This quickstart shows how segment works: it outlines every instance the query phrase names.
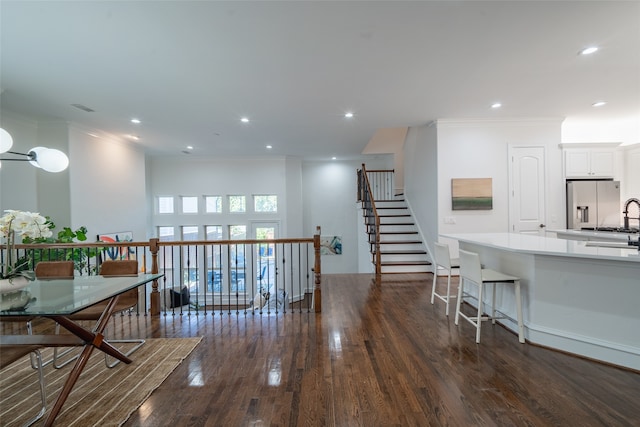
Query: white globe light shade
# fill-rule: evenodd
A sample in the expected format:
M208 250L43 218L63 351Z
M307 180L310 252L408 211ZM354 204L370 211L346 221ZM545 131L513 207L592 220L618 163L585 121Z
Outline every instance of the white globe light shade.
M10 150L13 144L13 140L10 134L5 130L1 128L0 129L0 153L2 153L6 152Z
M34 166L40 168L41 166L38 162L40 154L45 150L47 150L47 148L38 146L39 147L34 147L29 150L28 153L34 152L36 155L36 159L34 160L29 160L29 163Z
M69 159L62 151L55 149L46 149L38 153L37 161L41 168L49 172L60 172L64 170L68 167L69 163Z

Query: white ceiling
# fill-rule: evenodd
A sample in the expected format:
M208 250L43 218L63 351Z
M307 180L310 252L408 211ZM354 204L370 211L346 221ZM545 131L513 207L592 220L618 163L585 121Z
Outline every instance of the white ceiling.
M359 155L378 128L419 126L436 119L565 117L578 120L640 119L640 1L498 1L494 2L418 1L290 2L146 1L0 1L1 69L1 108L21 114L62 119L118 136L134 133L151 153L179 154L188 145L194 145L193 154L265 155L265 144L273 145L271 153L309 158L348 157ZM592 44L601 48L592 56L579 56L577 51ZM89 114L70 105L79 103L96 111ZM599 99L609 102L602 108L590 106ZM499 111L489 108L497 100L504 105ZM342 117L347 110L356 113L351 121ZM143 121L139 126L128 122L134 116ZM249 125L239 122L242 115L251 118Z

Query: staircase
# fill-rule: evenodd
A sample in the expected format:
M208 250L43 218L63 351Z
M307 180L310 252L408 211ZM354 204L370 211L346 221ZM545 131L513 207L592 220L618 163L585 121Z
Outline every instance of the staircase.
M412 216L403 198L389 200L376 200L375 204L380 220L380 239L381 273L425 273L431 271L431 263ZM367 226L371 253L373 262L375 263L375 226ZM366 224L371 224L370 217L365 219ZM365 217L368 215L367 210L363 209Z

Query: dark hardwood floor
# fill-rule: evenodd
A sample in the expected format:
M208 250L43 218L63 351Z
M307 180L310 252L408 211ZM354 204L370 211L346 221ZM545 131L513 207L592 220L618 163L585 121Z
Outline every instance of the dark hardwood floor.
M175 337L202 336L203 340L193 352L126 422L125 426L546 426L640 426L640 374L528 344L519 344L516 335L498 325L484 324L481 344L475 345L474 331L468 323L455 326L453 314L445 317L443 303L430 304L431 276L396 275L377 286L367 275L324 275L323 280L323 314L291 312L285 314L256 316L240 314L116 318L110 330L120 336Z

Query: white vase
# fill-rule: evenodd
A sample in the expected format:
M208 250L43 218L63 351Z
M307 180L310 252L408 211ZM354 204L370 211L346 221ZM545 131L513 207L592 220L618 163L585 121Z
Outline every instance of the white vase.
M6 279L0 279L0 293L8 293L18 291L28 286L30 282L26 277L22 276L17 276L17 277Z

